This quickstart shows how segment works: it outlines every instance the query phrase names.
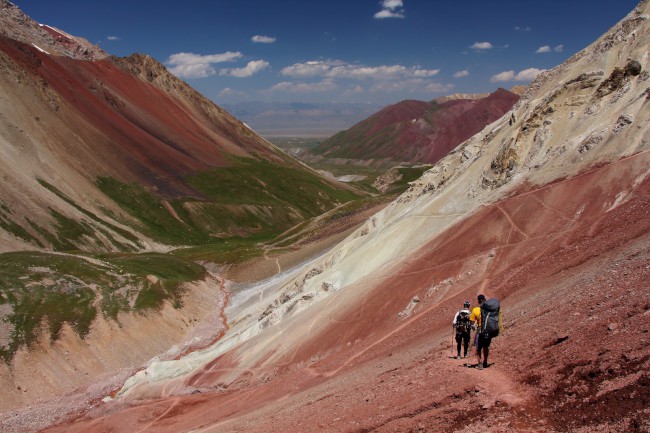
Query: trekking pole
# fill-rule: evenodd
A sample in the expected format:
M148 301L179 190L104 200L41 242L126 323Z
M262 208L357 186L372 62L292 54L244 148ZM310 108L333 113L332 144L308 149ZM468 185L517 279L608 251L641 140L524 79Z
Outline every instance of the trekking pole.
M451 342L450 355L453 356L454 342L454 327L452 326Z

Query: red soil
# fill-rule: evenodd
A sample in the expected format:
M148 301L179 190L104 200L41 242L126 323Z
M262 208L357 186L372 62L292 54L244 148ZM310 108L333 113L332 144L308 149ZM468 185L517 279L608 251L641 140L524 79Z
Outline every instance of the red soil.
M486 126L500 118L512 108L519 98L514 94L503 89L499 89L487 97L474 101L467 101L463 104L452 105L455 101L450 101L442 105L450 108L434 113L433 124L440 126L434 129L428 136L430 143L421 161L429 163L435 163L446 155L458 145L482 130Z
M304 432L485 431L498 432L649 431L650 370L648 282L650 278L650 179L643 176L650 162L649 153L642 153L543 187L530 186L500 202L487 207L438 237L396 266L391 277L350 286L277 326L304 337L264 346L265 332L224 354L186 379L189 394L100 405L81 418L67 422L47 431L99 431ZM489 368L481 371L463 366L475 362L450 359L450 321L465 299L474 300L479 292L502 299L506 330L493 341ZM420 299L411 315L401 319L397 316L416 296ZM253 365L245 361L260 345L268 349ZM328 312L329 321L314 323L312 308Z
M228 155L245 156L253 152L257 156L277 158L269 145L252 133L232 139L236 129L248 131L246 127L211 103L204 105L187 85L178 91L187 93L187 100L178 98L120 67L126 60L108 58L94 62L77 60L61 56L50 56L22 43L0 37L0 50L21 67L56 106L59 124L51 125L52 129L73 131L83 137L60 151L68 154L70 159L89 167L100 166L92 176L120 173L124 178L160 188L160 193L198 195L185 182L185 177L191 173L229 165ZM219 113L219 118L209 110Z
M499 89L487 97L476 100L454 100L434 105L423 101L407 100L387 107L365 120L324 142L319 148L325 156L364 159L376 159L389 158L396 161L415 163L435 163L461 143L482 130L487 125L503 116L518 101L518 96L504 89Z

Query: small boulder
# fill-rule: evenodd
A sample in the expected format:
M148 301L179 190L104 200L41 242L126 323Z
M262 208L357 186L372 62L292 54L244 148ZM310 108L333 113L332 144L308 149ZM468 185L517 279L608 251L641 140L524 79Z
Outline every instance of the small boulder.
M625 75L628 76L637 76L641 73L642 69L641 65L638 61L634 60L630 60L627 64L625 68Z

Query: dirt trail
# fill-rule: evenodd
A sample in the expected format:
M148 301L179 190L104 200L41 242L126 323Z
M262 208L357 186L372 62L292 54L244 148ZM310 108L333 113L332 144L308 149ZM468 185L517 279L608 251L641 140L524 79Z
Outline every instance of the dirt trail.
M549 433L544 418L536 409L537 403L531 387L517 382L508 366L502 362L506 348L503 341L494 340L495 352L488 368L476 369L475 349L471 348L467 358L458 360L451 356L448 348L449 341L444 349L439 349L426 360L429 365L425 370L428 376L435 376L437 380L436 387L427 389L426 394L418 394L418 399L422 402L415 409L392 415L389 421L362 431L382 432L407 431L443 431L466 432L486 431L486 426L490 426L487 431L494 433ZM411 379L413 375L407 375L404 379ZM416 426L418 430L408 430Z
M272 258L268 256L269 251L273 250L275 248L266 248L265 247L263 256L265 260L270 260L274 261L277 269L277 273L275 274L278 274L282 273L282 268L280 264L280 260L278 257Z
M502 362L505 348L503 342L495 341L495 356L488 368L480 370L475 367L475 356L473 348L466 359L457 360L449 354L449 342L440 341L439 349L430 349L421 354L413 353L407 357L389 352L389 358L384 357L350 368L351 360L346 361L331 376L342 388L329 389L325 395L312 397L314 402L328 398L328 394L337 395L341 401L334 404L331 410L340 412L334 421L356 423L358 427L343 431L367 432L424 431L451 431L466 432L485 431L485 425L494 425L489 431L504 433L535 433L548 432L543 417L535 411L537 404L531 388L516 381L508 366ZM372 403L376 397L385 406L384 413L365 416L368 403ZM374 367L382 367L374 379L371 373ZM356 398L342 395L357 392ZM323 431L342 431L332 428ZM341 414L341 406L348 409ZM382 341L389 340L388 334Z

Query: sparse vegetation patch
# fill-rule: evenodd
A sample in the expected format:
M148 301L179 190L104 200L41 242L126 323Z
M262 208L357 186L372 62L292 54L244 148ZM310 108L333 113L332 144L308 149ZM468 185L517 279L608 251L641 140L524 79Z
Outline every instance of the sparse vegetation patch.
M232 166L194 174L187 179L187 183L206 198L200 199L193 197L165 199L139 185L123 183L113 178L103 177L97 179L97 186L143 225L137 228L157 241L172 245L183 245L194 246L219 243L224 239L237 237L272 236L306 219L317 215L332 208L338 204L357 199L357 195L345 189L338 189L322 180L319 176L309 171L262 161L241 158L235 159Z
M108 227L128 240L140 246L140 242L137 237L128 231L114 225L98 217L93 213L80 206L69 197L53 185L41 179L36 180L44 187L75 208L94 221L104 226Z
M0 337L0 357L6 362L10 362L19 347L32 345L41 333L41 329L46 329L51 340L57 340L64 323L68 323L82 338L86 335L98 314L116 321L120 312L140 312L161 307L166 299L176 308L182 307L183 283L205 278L205 270L199 265L171 255L155 254L132 255L127 254L86 257L77 255L40 253L36 252L13 252L0 255L0 305L6 305L9 312L2 317L3 322L11 326L0 328L10 334Z

